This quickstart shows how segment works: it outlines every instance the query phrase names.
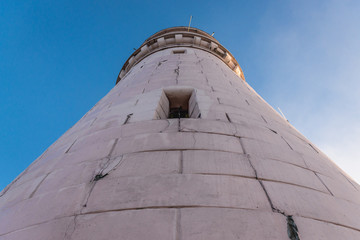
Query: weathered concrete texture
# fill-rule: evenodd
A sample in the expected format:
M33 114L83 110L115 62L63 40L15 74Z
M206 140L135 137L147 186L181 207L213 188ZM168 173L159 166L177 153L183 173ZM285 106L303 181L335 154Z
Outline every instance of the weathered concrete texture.
M325 193L301 187L286 184L271 182L263 182L264 185L274 206L289 215L295 215L315 219L340 225L355 229L360 229L360 222L358 221L358 217L351 217L354 216L360 216L360 210L359 205L348 201L337 198Z
M328 240L351 239L360 239L360 232L357 230L345 227L330 223L322 221L315 220L307 218L298 217L294 217L296 223L301 233L301 240L311 240L315 239L320 240Z
M226 152L214 151L188 150L183 152L183 167L182 172L185 174L206 174L238 176L242 176L251 178L255 178L255 173L246 155L234 153Z
M129 58L119 76L117 85L70 129L52 145L0 194L0 239L52 239L56 240L101 239L171 239L175 240L208 239L360 239L360 186L349 177L273 109L244 81L233 57L212 37L200 31L184 32L176 27L167 38L156 34ZM176 97L176 103L182 102L184 92L189 100L188 106L190 118L167 119L170 107Z
M175 239L176 231L176 209L145 209L143 210L135 210L101 213L78 216L73 226L73 231L70 237L72 239L81 240L96 239L100 240L117 239L145 239L168 240Z
M168 175L120 178L116 179L105 178L97 183L93 190L86 207L83 211L88 212L92 212L157 207L179 207L186 206L209 207L225 207L251 209L269 209L270 207L265 194L262 190L260 184L254 179L242 178L230 176L200 175L186 174L174 174Z
M63 239L68 228L68 225L73 221L73 217L66 217L57 219L46 222L41 223L16 231L10 233L5 235L0 236L0 240L6 240L33 239L40 240L59 239Z
M203 239L212 240L225 239L229 240L242 239L287 239L286 219L278 214L269 212L233 209L205 208L197 209L185 208L181 210L181 239L194 240Z

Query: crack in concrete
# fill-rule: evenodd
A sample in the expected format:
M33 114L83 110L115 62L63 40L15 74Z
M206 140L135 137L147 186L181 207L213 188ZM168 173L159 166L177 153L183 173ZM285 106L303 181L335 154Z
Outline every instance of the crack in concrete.
M248 156L244 146L244 144L241 137L238 137L240 143L241 149L242 147L242 152Z
M112 154L114 150L116 145L117 145L119 139L117 138L116 138L112 147L107 157L110 157Z
M66 230L65 231L63 240L69 240L71 239L73 234L75 231L77 224L77 219L79 215L80 214L75 214L74 217L73 221L68 224L70 225L68 225ZM71 227L71 231L70 229Z
M300 238L298 234L298 230L297 225L296 225L294 220L291 215L287 215L289 216L286 216L287 224L287 229L288 237L292 240L300 240Z
M100 173L98 175L97 173L93 179L93 181L97 181L107 176L108 174L109 173L104 174Z
M128 114L123 124L124 125L128 123L130 119L133 114L133 113L129 114Z
M107 172L108 173L103 174L104 170L110 165L111 157L112 152L113 152L116 145L118 141L118 139L115 139L114 143L109 153L104 159L107 159L105 163L90 181L90 184L88 193L86 197L83 205L80 211L80 213L83 209L83 208L87 207L87 204L93 190L98 180L102 179L103 178L108 175L109 172L113 169L121 162L122 162L123 156L124 155L121 155L121 159L118 164L114 165L116 166L114 167Z
M228 114L229 113L225 113L227 119L231 124L232 122Z
M179 61L179 62L176 69L174 69L174 71L176 75L176 79L174 80L176 80L176 84L178 84L178 79L180 72L180 67L181 61Z
M273 212L281 214L286 217L287 223L287 231L289 239L294 240L300 240L297 227L291 215L288 215L283 211L276 207L275 206L272 201L262 181L258 177L257 171L256 170L251 161L250 156L249 154L246 154L246 151L243 145L241 138L239 138L239 140L244 152L246 155L250 165L254 172L255 176L264 192L269 203L272 211Z
M159 66L163 65L161 64L167 61L168 60L161 60L163 61L159 61L157 67L155 68L156 70Z

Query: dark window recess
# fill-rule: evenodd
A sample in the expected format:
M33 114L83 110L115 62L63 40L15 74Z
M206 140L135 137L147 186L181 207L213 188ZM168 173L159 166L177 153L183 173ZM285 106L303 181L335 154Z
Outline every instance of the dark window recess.
M186 50L173 50L173 54L185 54L186 52Z
M165 94L167 98L169 103L168 118L189 118L190 113L189 112L189 100L191 96L193 91L192 90L184 91L179 90L171 91L165 91Z
M162 94L158 105L156 111L155 119L166 119L171 118L169 119L180 118L200 118L201 115L199 107L196 100L196 93L193 88L181 87L168 87L170 88L165 88Z
M189 118L189 114L187 108L186 110L182 109L181 105L180 107L175 108L171 108L169 112L169 117L167 118Z

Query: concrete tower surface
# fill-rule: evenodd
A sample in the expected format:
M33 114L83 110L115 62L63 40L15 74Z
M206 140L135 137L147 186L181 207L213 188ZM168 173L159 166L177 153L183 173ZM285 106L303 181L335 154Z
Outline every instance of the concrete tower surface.
M242 70L233 56L220 43L207 33L194 28L176 27L160 31L149 38L127 60L120 73L115 87L7 187L0 194L0 240L33 240L103 240L108 239L145 240L193 240L274 239L278 240L315 239L360 239L360 186L349 177L274 110L246 83Z

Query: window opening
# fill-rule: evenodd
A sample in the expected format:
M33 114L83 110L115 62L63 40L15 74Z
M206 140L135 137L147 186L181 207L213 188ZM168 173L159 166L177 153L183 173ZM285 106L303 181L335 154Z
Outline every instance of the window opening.
M186 52L186 50L173 50L173 54L185 54Z
M184 118L198 118L201 116L199 108L196 99L196 95L194 89L190 88L182 87L175 87L169 88L164 89L159 102L156 112L156 119L163 119Z
M182 109L182 106L181 106L177 108L171 108L169 113L169 117L167 118L189 118L189 115L188 110L186 110Z

